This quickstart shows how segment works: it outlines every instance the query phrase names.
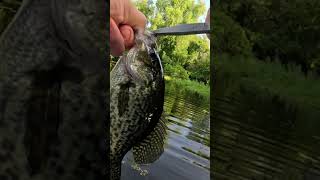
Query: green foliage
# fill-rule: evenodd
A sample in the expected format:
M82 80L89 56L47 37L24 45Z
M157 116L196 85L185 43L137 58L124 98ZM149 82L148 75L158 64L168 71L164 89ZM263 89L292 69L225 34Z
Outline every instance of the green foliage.
M210 60L209 43L208 38L194 35L189 36L164 36L157 39L159 54L164 64L165 74L169 75L176 78L185 79L189 79L189 78L200 81L205 82L209 81L209 67L208 65ZM159 1L143 0L137 0L136 4L139 10L143 12L149 20L150 30L154 30L163 27L171 26L184 23L193 23L198 22L198 18L205 13L205 7L204 3L193 0L163 0Z
M163 63L165 74L178 79L186 80L190 79L205 83L209 83L210 69L209 71L210 63L210 57L209 42L206 36L188 35L190 36L166 36L158 37L157 42L159 53ZM197 23L200 16L206 14L204 3L193 0L163 0L159 1L145 0L137 0L135 2L138 9L143 12L149 21L149 30L154 30L163 27L171 26L184 23ZM111 57L110 65L111 69L119 58Z
M215 87L222 90L220 91L233 91L233 86L239 86L235 84L241 84L241 86L247 89L250 89L256 92L261 92L260 95L267 94L271 94L276 95L288 102L292 104L315 107L319 109L320 107L320 98L318 94L320 91L320 84L317 79L312 73L307 76L304 76L299 67L293 64L291 64L285 67L276 61L266 62L259 61L253 58L249 58L240 56L220 55L215 56L216 76L216 80L219 85Z
M200 60L196 61L187 68L190 72L189 77L191 80L194 80L205 83L205 84L209 83L210 73L210 69L207 67L210 67L210 61L205 60L208 59L210 59L209 54L206 54L207 57L206 57L202 59L198 59Z
M191 92L198 93L198 94L206 99L209 99L210 95L210 86L200 82L192 81L188 79L182 80L184 79L179 79L173 78L169 76L165 76L165 78L166 82L170 82L166 84L174 85L178 87L182 87L180 88Z
M213 24L214 30L215 54L214 61L216 72L215 76L214 94L227 94L233 97L239 94L246 92L249 96L253 93L259 99L264 99L270 102L274 98L279 99L285 104L289 106L299 107L300 110L305 109L305 114L301 113L304 119L317 119L320 109L320 99L318 93L320 90L319 78L320 68L320 1L312 0L296 0L288 1L266 0L245 0L241 1L233 0L218 1L215 5ZM231 48L227 48L229 43Z
M316 0L292 0L288 1L268 0L245 0L241 1L235 0L225 0L223 1L218 1L215 5L215 15L216 17L213 22L218 32L216 32L219 38L221 35L221 29L229 26L230 22L226 16L229 17L238 24L239 24L242 30L229 28L232 33L239 33L244 31L252 47L252 52L260 59L278 59L285 64L290 62L302 65L305 71L310 70L312 65L316 69L315 63L319 60L315 60L320 56L320 48L319 44L320 40L320 1ZM218 37L217 48L223 48L223 42L228 40L223 39L220 42ZM235 44L236 47L231 47L234 49L238 49L242 46L236 43ZM223 52L229 53L228 48L227 50L223 49ZM219 20L219 18L222 23L214 22ZM240 40L244 42L246 40Z
M189 76L187 71L181 66L180 65L176 65L174 66L170 64L166 64L164 67L166 71L166 73L169 77L170 76L180 79L188 79Z
M185 90L196 93L203 97L206 101L209 101L210 93L210 86L205 84L194 81L189 80L185 80L173 78L166 76L166 81L169 82L167 85L172 86L172 85L176 86L176 88L183 90Z
M213 29L213 35L212 40L215 42L214 45L215 52L220 53L228 53L232 55L250 55L252 46L247 37L244 28L242 27L229 16L225 13L224 12L219 10L215 10L213 17L212 23L214 28Z

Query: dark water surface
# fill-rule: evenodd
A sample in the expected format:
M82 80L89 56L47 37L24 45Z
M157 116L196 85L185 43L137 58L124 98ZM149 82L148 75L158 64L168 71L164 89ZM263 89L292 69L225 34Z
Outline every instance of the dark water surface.
M159 159L151 165L145 166L136 166L132 161L132 156L130 151L123 160L122 169L122 180L210 180L209 174L210 164L209 158L210 154L209 143L210 132L209 113L209 99L198 94L185 90L181 87L179 87L172 83L166 82L165 111L168 122L168 136L166 142L165 151Z
M303 104L296 105L288 103L277 96L259 94L255 91L242 88L227 92L227 88L221 89L216 88L215 92L213 112L213 118L214 126L211 130L213 133L213 160L214 164L211 169L216 180L320 180L320 110L316 107L308 107Z

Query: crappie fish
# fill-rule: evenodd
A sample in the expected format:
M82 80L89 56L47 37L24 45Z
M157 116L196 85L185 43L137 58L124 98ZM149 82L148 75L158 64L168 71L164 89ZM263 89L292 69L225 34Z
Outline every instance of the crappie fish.
M132 148L134 159L138 164L148 164L153 162L159 158L163 151L164 140L166 129L162 116L164 101L164 88L165 88L162 64L160 59L156 51L155 42L155 37L148 32L136 34L136 45L125 55L121 57L111 72L110 83L111 86L110 91L110 116L111 120L110 131L110 154L111 180L119 180L121 173L121 162L126 153Z
M107 108L108 76L106 63L107 51L106 47L107 33L106 2L99 0L82 0L78 1L70 0L23 0L17 13L0 37L0 180L10 179L29 180L79 180L106 179L107 168L105 164L107 152L107 148L102 149L101 144L106 141L105 126L108 114Z

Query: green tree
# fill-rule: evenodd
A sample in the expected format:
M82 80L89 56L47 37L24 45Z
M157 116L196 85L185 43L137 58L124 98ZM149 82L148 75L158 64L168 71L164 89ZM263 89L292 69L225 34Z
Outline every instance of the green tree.
M320 50L319 41L320 43L320 1L316 0L292 0L288 1L270 0L245 0L241 1L233 0L225 0L223 1L218 1L215 5L216 9L222 11L222 13L216 15L218 20L228 16L240 26L244 31L252 47L252 52L260 59L278 59L283 63L287 64L291 62L302 65L304 72L312 68L317 68L318 59ZM236 29L233 30L234 34Z
M190 35L188 36L169 36L159 37L157 41L160 56L164 64L165 72L168 75L178 78L187 79L193 77L193 79L207 82L209 76L201 75L201 72L209 72L209 66L200 66L199 63L209 64L209 43L207 39L196 35ZM192 0L163 0L159 1L145 0L137 0L136 4L139 10L145 14L149 21L149 29L154 30L163 27L171 26L184 23L196 23L201 15L205 14L205 3ZM194 76L198 76L202 76L202 78L194 78ZM194 73L194 71L198 71L198 73Z
M240 25L224 12L217 9L213 15L213 28L214 26L212 40L215 42L213 47L216 53L222 54L223 53L227 53L233 55L249 55L251 54L252 44L248 39L244 28L240 26Z

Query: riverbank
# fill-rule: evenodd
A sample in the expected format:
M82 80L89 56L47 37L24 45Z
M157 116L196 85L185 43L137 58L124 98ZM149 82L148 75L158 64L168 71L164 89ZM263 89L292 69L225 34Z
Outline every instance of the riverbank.
M319 79L310 74L311 75L306 76L301 72L298 66L292 65L285 67L278 62L266 62L254 59L255 58L248 58L237 56L220 55L215 57L216 78L217 82L215 87L222 90L221 88L228 91L237 91L239 87L256 92L260 92L261 96L268 96L265 98L269 98L272 96L277 96L284 101L288 102L290 104L300 105L304 106L309 105L316 108L320 108L320 96L318 95L320 91L320 86ZM223 86L225 87L218 87Z
M165 76L165 81L171 83L169 84L174 84L179 87L183 87L183 89L193 92L197 93L202 96L209 99L210 95L210 86L196 81L187 80L183 79L177 79L169 76Z
M306 179L316 179L320 177L319 161L320 135L319 129L320 103L318 93L320 89L320 84L318 79L312 75L306 76L299 70L299 67L292 65L286 68L277 62L267 62L259 61L253 58L234 56L221 55L214 58L215 70L215 84L211 87L213 92L211 99L214 105L212 108L214 126L212 126L211 132L213 132L212 158L215 164L211 169L212 173L219 179L275 179L279 180Z

